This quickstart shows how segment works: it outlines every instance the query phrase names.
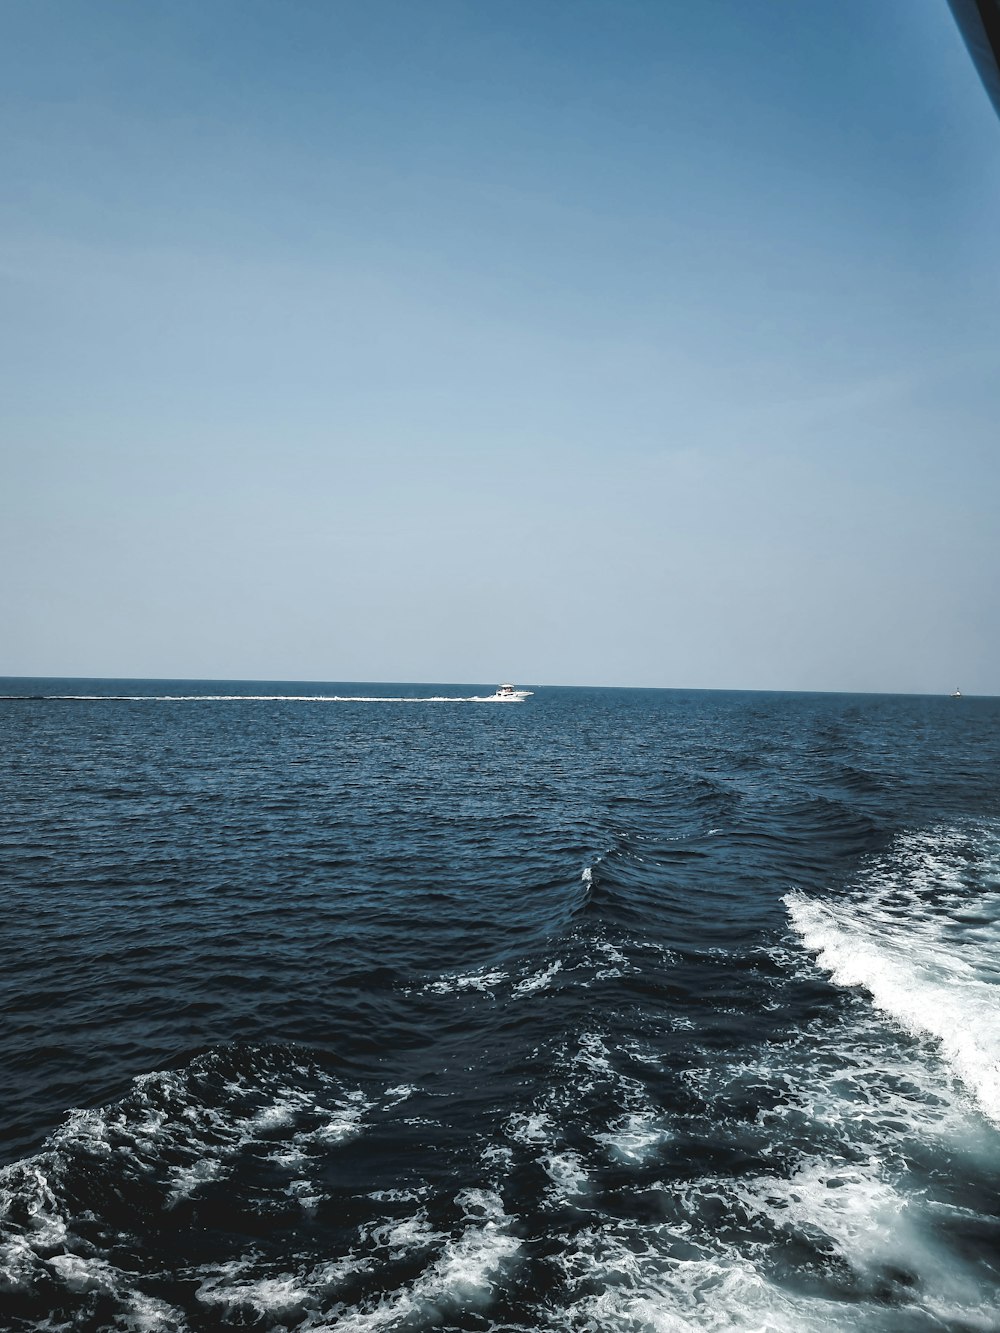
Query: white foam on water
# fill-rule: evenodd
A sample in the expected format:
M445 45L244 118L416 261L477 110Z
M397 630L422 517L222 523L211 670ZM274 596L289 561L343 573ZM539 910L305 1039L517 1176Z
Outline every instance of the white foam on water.
M666 1227L645 1227L642 1237L603 1226L567 1239L566 1251L554 1262L562 1269L568 1297L566 1309L553 1323L561 1329L584 1329L612 1333L783 1333L829 1333L871 1327L846 1317L838 1303L797 1296L782 1290L749 1260L732 1254L691 1258L674 1254L677 1238Z
M118 1307L114 1328L131 1330L135 1333L175 1333L188 1327L182 1313L165 1302L136 1290L131 1277L113 1264L97 1256L63 1253L45 1261L66 1291L81 1295L99 1295L114 1301Z
M520 1241L509 1233L510 1219L506 1216L500 1197L490 1190L470 1189L456 1197L456 1202L463 1210L470 1224L456 1241L450 1242L432 1268L417 1284L418 1295L443 1311L455 1305L483 1307L488 1304L493 1292L495 1277L521 1249Z
M597 940L595 946L602 959L603 966L598 967L595 976L596 981L620 977L628 973L638 972L638 968L628 963L625 955L608 941Z
M455 1201L468 1223L458 1236L445 1242L437 1255L411 1284L368 1302L339 1310L334 1315L307 1322L303 1327L318 1333L373 1333L378 1330L418 1327L433 1328L449 1322L449 1316L472 1309L485 1312L493 1298L497 1280L517 1259L522 1243L510 1233L511 1220L505 1213L499 1196L494 1191L477 1189L460 1192Z
M0 1288L35 1301L53 1291L53 1303L83 1308L99 1298L114 1312L114 1327L144 1333L185 1329L183 1316L141 1288L148 1275L116 1267L103 1248L107 1224L78 1199L77 1177L106 1177L109 1190L127 1197L141 1187L150 1216L169 1214L180 1203L226 1177L244 1154L288 1173L286 1185L274 1181L275 1194L295 1199L308 1218L327 1196L301 1169L301 1163L361 1133L364 1116L375 1104L314 1065L298 1069L305 1086L289 1086L287 1073L275 1073L269 1061L253 1062L245 1075L219 1080L219 1056L210 1053L181 1070L140 1076L125 1099L104 1109L72 1111L37 1154L0 1170ZM221 1295L226 1273L204 1274L206 1298L255 1311L292 1310L300 1294L286 1274L254 1275L228 1296ZM119 1230L117 1244L125 1254L141 1240ZM396 1105L405 1091L398 1087L387 1103ZM320 1285L326 1294L333 1276L326 1273Z
M596 938L590 942L590 950L574 970L583 970L592 969L592 981L603 981L637 974L642 970L639 966L628 961L621 949L606 939ZM582 986L589 987L591 981L584 981Z
M864 989L880 1012L909 1034L932 1040L948 1067L974 1097L983 1114L995 1125L1000 1125L1000 978L996 966L1000 947L1000 893L968 884L967 837L945 832L901 839L892 859L873 867L853 895L838 902L818 902L793 891L784 898L794 930L836 986ZM1000 865L996 847L989 847L992 866Z
M95 1291L105 1294L115 1294L121 1283L121 1273L105 1261L94 1257L84 1257L74 1253L65 1253L54 1256L46 1262L54 1270L67 1289L74 1292Z
M380 1202L415 1202L425 1197L428 1192L427 1186L418 1188L393 1188L376 1190L368 1193L367 1198Z
M509 973L499 968L484 968L468 973L443 976L423 987L423 993L437 994L441 995L473 990L485 993L500 985L509 978Z
M314 1216L318 1206L329 1198L327 1194L318 1189L315 1182L307 1178L292 1180L284 1191L285 1196L296 1199L306 1216Z
M927 986L943 989L945 998L985 996L996 983L1000 915L988 880L977 888L961 839L904 840L885 860L869 868L851 896L832 906L790 894L789 911L805 910L796 945L780 963L814 978L817 960L831 976L841 963L823 953L849 946L866 980L846 982L860 992L786 1037L726 1053L710 1046L700 1058L695 1038L682 1108L658 1105L668 1060L654 1074L656 1036L617 1045L594 1014L589 1026L554 1052L552 1076L530 1107L505 1117L500 1141L482 1144L493 1188L466 1190L455 1199L461 1219L443 1225L437 1186L377 1190L354 1197L394 1205L358 1227L349 1253L324 1263L270 1261L255 1253L193 1273L206 1320L317 1333L407 1333L488 1318L497 1296L526 1254L540 1267L535 1307L512 1329L580 1333L925 1333L946 1329L998 1333L998 1285L988 1264L964 1257L962 1236L983 1234L997 1219L979 1215L959 1189L964 1178L978 1182L977 1165L996 1170L997 1130L959 1076L955 1053L926 1022L904 1023L888 1000L912 1016ZM221 1108L179 1103L192 1089L179 1075L151 1076L156 1095L127 1111L75 1112L41 1155L0 1172L0 1221L14 1199L20 1221L0 1251L0 1287L38 1289L40 1268L64 1290L116 1302L114 1327L158 1331L184 1327L180 1316L133 1289L139 1278L122 1272L75 1237L60 1191L61 1153L81 1154L102 1170L124 1156L140 1172L165 1149L182 1160L160 1176L194 1193L244 1151L288 1173L274 1191L297 1200L307 1215L325 1198L304 1162L363 1131L369 1109L399 1105L414 1089L400 1084L372 1103L309 1069L309 1093L267 1073L234 1080ZM534 1179L537 1215L508 1216L501 1195ZM890 974L899 988L881 1003L868 982ZM468 973L486 986L512 983L509 974ZM671 1178L650 1184L649 1167L660 1158ZM684 1175L684 1144L702 1143ZM556 973L552 967L519 978L518 986ZM989 1027L973 1033L980 1057ZM826 933L816 948L805 937L810 929Z
M619 1105L632 1114L642 1114L653 1111L645 1086L640 1080L625 1074L616 1068L604 1036L597 1032L583 1032L578 1039L576 1049L561 1056L559 1061L567 1066L567 1076L572 1095L582 1100L588 1097L600 1086L613 1089Z
M82 1151L93 1157L110 1157L113 1153L110 1118L97 1110L72 1109L67 1114L65 1121L52 1135L52 1143L63 1152ZM146 1150L152 1147L160 1128L152 1129L147 1116L137 1122L138 1134L134 1141L137 1149Z
M627 961L624 954L616 947L606 940L596 940L595 947L605 960L613 964L625 965Z
M531 1109L510 1114L504 1123L504 1134L512 1149L509 1161L496 1163L509 1173L516 1158L529 1157L548 1179L543 1206L591 1208L595 1181L607 1173L609 1164L638 1169L655 1158L674 1135L660 1108L655 1105L642 1081L620 1071L603 1034L586 1030L573 1042L565 1044L554 1052L552 1081ZM591 1107L596 1103L620 1108L610 1119L594 1124Z
M286 1127L292 1124L298 1111L309 1104L309 1099L296 1095L290 1095L256 1111L253 1116L240 1122L240 1127L246 1135L253 1137Z
M300 1149L306 1146L328 1146L356 1137L363 1128L363 1117L372 1108L372 1103L366 1101L358 1092L350 1095L347 1103L336 1110L323 1109L327 1118L324 1123L314 1129L297 1133L291 1142Z
M745 1045L730 1057L710 1046L687 1073L688 1096L675 1124L632 1071L661 1062L653 1049L614 1045L602 1030L587 1030L555 1055L552 1085L527 1114L508 1117L505 1128L516 1161L528 1153L549 1178L544 1200L588 1222L547 1242L548 1296L527 1328L614 1333L930 1333L945 1329L999 1333L1000 1285L985 1253L998 1224L991 1208L977 1212L996 1172L1000 1147L994 1123L982 1114L997 1014L1000 905L995 890L1000 860L989 849L970 865L966 836L905 839L884 862L872 867L831 925L828 911L812 921L810 900L791 894L790 911L805 907L804 925L833 932L823 949L848 943L867 966L865 991L891 967L899 973L894 1013L864 1001L831 1007L782 1040ZM774 958L784 973L815 977L814 959L782 945ZM951 1002L946 1023L914 1005L930 985L938 1011ZM966 1078L975 1077L975 1100L957 1079L958 1051L965 1040ZM670 1163L671 1179L650 1186L647 1171L658 1159ZM711 1148L684 1167L691 1139ZM975 1030L964 1033L956 996L966 1004ZM651 1202L658 1194L665 1222L650 1221ZM591 1119L596 1106L610 1107L603 1125ZM952 1022L961 1034L956 1045L946 1043ZM637 1063L622 1073L621 1056Z
M424 984L416 993L442 995L476 991L485 994L494 994L510 983L509 996L516 1001L548 988L560 972L590 972L599 965L588 957L567 967L562 959L556 959L544 966L530 972L523 968L520 976L504 967L488 965L467 973L445 974ZM596 947L601 959L626 964L623 956L611 946L598 942ZM621 975L619 971L611 972L598 971L597 975Z
M588 1190L589 1182L586 1166L579 1154L565 1147L561 1140L563 1132L553 1112L542 1111L511 1113L504 1125L504 1134L510 1142L528 1150L550 1181L550 1202L571 1203ZM484 1154L485 1158L505 1171L509 1171L513 1160L513 1152L505 1148L502 1155L494 1148L492 1155Z
M865 1155L872 1153L895 1159L910 1152L906 1145L918 1143L933 1151L991 1161L997 1150L995 1131L977 1112L970 1098L956 1098L948 1069L895 1042L891 1032L882 1032L849 1014L824 1024L816 1023L802 1030L784 1046L732 1064L688 1069L684 1079L706 1102L725 1105L731 1098L755 1097L757 1088L771 1094L755 1113L754 1132L764 1141L810 1138L849 1145Z
M596 1141L603 1144L616 1159L631 1165L640 1164L653 1157L672 1136L670 1129L664 1125L655 1114L645 1111L627 1115L612 1125L607 1131L594 1136Z
M762 1177L746 1182L703 1179L687 1191L691 1217L673 1224L643 1223L595 1213L594 1225L564 1236L549 1260L561 1290L534 1327L599 1330L603 1333L883 1333L954 1328L997 1332L997 1306L976 1272L932 1244L909 1214L910 1202L873 1173L818 1163L788 1178ZM781 1268L781 1246L766 1237L775 1231L797 1244L806 1239L820 1246L831 1273L827 1289ZM742 1210L748 1221L748 1234L740 1240L726 1239L717 1225L697 1226L693 1221L700 1210L706 1218L739 1217ZM677 1185L661 1186L666 1206L677 1210ZM846 1289L842 1261L853 1271Z
M516 997L521 997L545 989L563 966L561 960L557 960L546 968L521 981L514 986L512 994Z
M175 1207L179 1202L192 1196L196 1190L222 1177L225 1169L223 1161L216 1157L207 1156L199 1159L189 1165L176 1167L172 1174L172 1185L164 1205L168 1209Z
M858 1327L883 1327L874 1307L889 1293L910 1312L906 1328L996 1327L983 1313L997 1308L998 1289L981 1267L974 1269L940 1223L955 1214L947 1190L996 1174L997 1135L968 1099L955 1098L952 1076L922 1048L903 1043L862 1010L848 1012L799 1032L787 1045L765 1047L758 1060L712 1067L689 1079L715 1119L720 1140L758 1157L791 1163L785 1170L744 1177L696 1180L686 1187L669 1186L669 1198L687 1216L744 1217L751 1233L768 1224L742 1251L757 1261L772 1259L781 1272L781 1246L766 1234L771 1231L817 1250L812 1266L832 1255L850 1271L849 1299L857 1302ZM727 1122L728 1107L749 1100L756 1088L769 1093L752 1121ZM964 1216L975 1232L996 1226L995 1220L970 1211ZM920 1161L931 1174L914 1175Z
M38 1159L29 1159L0 1169L0 1292L29 1292L37 1286L48 1257L58 1254L65 1246L69 1237L69 1226L55 1193Z
M578 1153L568 1151L544 1153L538 1160L552 1184L552 1194L554 1199L561 1203L577 1201L581 1195L586 1193L590 1185L590 1177Z
M32 1290L37 1281L42 1260L28 1240L22 1236L14 1235L0 1243L0 1293L26 1292Z
M363 1228L360 1234L365 1242L379 1249L389 1251L391 1259L397 1259L416 1250L423 1250L446 1238L432 1228L424 1208L420 1208L407 1218Z
M418 1088L412 1084L401 1084L387 1089L384 1094L384 1101L386 1105L395 1105L409 1098L418 1092Z
M67 1237L67 1225L54 1191L38 1159L28 1159L22 1163L15 1163L0 1170L0 1221L10 1216L15 1207L26 1219L23 1229L24 1235L16 1238L15 1249L30 1242L31 1249L41 1257L57 1250L65 1244Z
M883 1163L875 1158L864 1164L821 1159L805 1162L789 1177L763 1177L736 1187L735 1196L751 1213L766 1218L772 1225L792 1236L819 1237L849 1267L860 1290L885 1281L885 1273L917 1277L937 1310L972 1312L982 1301L980 1278L955 1253L945 1250L931 1235L922 1203L889 1178Z
M515 1142L526 1145L544 1144L550 1142L554 1131L554 1127L548 1115L542 1112L530 1113L517 1112L509 1116L504 1127L506 1136Z
M188 1326L181 1312L165 1302L137 1291L129 1292L125 1310L118 1317L118 1326L133 1333L184 1333Z
M268 1154L268 1159L283 1169L292 1170L297 1170L315 1157L314 1153L305 1151L303 1147L296 1145L290 1147L284 1146Z
M269 1102L249 1116L228 1117L209 1107L185 1106L172 1126L162 1115L161 1139L190 1158L188 1162L173 1167L165 1207L172 1208L206 1186L224 1178L242 1153L275 1142L274 1136L287 1132L267 1158L277 1166L290 1172L300 1171L302 1164L326 1148L352 1138L362 1131L363 1116L373 1106L356 1090L345 1094L342 1104L334 1109L317 1101L316 1095L280 1085ZM321 1117L320 1124L287 1135L303 1115L309 1122ZM240 1080L225 1085L235 1097L247 1091ZM150 1076L144 1076L137 1084L148 1082ZM105 1120L110 1113L100 1113Z
M587 1032L580 1036L576 1052L573 1057L573 1063L595 1073L608 1074L613 1072L609 1051L601 1033Z
M353 1277L373 1270L373 1258L352 1253L317 1265L297 1267L292 1273L262 1262L259 1256L253 1253L198 1271L201 1281L194 1295L201 1304L219 1310L223 1325L240 1327L263 1320L267 1328L312 1328L318 1315Z
M486 1143L481 1150L481 1159L484 1164L492 1168L497 1175L502 1177L509 1172L513 1164L515 1155L513 1150L507 1145L496 1143Z
M291 1320L296 1325L316 1303L318 1289L327 1286L325 1282L316 1282L314 1275L280 1273L275 1275L254 1273L252 1261L237 1260L223 1265L216 1271L205 1277L196 1292L197 1300L206 1305L222 1307L227 1313L224 1317L227 1323L245 1324L247 1313L267 1319L270 1326L276 1320Z

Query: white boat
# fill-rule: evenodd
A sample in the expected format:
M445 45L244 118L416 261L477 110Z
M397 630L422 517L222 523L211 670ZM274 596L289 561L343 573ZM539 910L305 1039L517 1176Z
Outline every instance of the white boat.
M950 695L951 698L963 698L960 688L956 688Z
M504 683L499 685L495 694L487 697L486 701L509 702L521 702L532 694L532 691L517 689L510 683Z

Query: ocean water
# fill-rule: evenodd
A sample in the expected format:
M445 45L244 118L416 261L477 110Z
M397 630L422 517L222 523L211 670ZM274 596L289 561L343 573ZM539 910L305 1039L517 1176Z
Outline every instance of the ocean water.
M12 1330L569 1330L919 1333L1000 1328L1000 700L541 688L521 704L473 702L493 687L0 680L0 1007L0 1327Z

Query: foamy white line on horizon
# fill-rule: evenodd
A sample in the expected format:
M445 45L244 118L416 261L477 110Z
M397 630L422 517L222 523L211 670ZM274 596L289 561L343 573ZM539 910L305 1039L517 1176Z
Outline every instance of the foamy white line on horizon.
M0 695L0 700L21 700L31 698L41 701L122 702L316 702L342 703L436 703L523 702L523 700L495 696L386 696L288 695L203 694L183 695L80 695L59 694L35 696Z

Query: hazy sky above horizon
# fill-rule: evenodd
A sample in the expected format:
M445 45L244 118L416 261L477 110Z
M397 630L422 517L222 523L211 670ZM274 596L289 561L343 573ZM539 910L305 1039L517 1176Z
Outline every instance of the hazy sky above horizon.
M4 317L1 330L0 674L545 683L1000 693L1000 270L1000 128L944 0L601 0L144 1L0 5L0 264Z

